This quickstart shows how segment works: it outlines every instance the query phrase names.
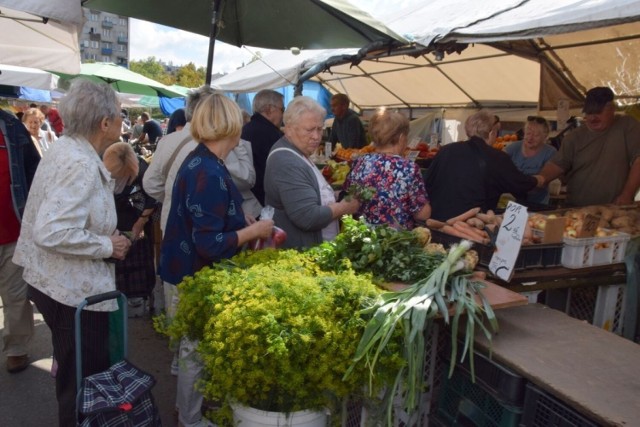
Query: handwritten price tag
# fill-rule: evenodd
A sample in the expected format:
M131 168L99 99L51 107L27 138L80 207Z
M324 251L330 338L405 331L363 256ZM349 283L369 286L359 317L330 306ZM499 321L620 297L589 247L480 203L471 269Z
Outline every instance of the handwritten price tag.
M578 233L576 237L580 238L591 237L595 236L600 219L600 215L587 214L584 218L582 226Z
M489 270L496 276L503 280L508 282L511 278L513 274L513 268L520 251L523 236L528 218L527 208L514 202L509 202L505 211L503 220L499 230L496 242L496 249L491 259L489 266Z

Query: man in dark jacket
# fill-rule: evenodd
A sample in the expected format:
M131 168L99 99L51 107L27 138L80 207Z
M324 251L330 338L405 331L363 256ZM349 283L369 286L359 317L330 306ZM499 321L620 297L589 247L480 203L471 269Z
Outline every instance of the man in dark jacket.
M339 141L343 148L354 148L358 149L367 145L366 133L358 115L354 111L349 108L350 100L348 96L344 94L334 94L331 99L331 110L335 117L331 130L329 141L336 145Z
M252 107L254 113L248 123L244 125L241 138L251 143L253 156L253 162L256 175L255 186L251 189L263 207L266 199L263 185L266 166L266 161L273 144L281 138L283 134L280 128L282 121L284 110L284 98L282 94L272 90L261 90L255 96Z
M4 324L2 351L7 356L6 369L11 373L16 373L26 369L29 365L27 346L33 335L34 323L32 306L27 297L27 285L22 276L22 268L13 263L12 258L20 232L20 221L26 202L29 189L40 159L38 152L28 132L22 123L10 113L0 110L0 295L3 307Z
M494 126L494 116L485 111L480 111L469 117L465 123L465 131L470 140L445 145L436 156L428 169L425 182L432 209L432 218L442 221L452 218L476 207L480 207L483 211L495 209L502 193L511 193L516 196L524 194L544 182L540 175L529 176L524 174L517 169L507 154L490 146L497 136Z

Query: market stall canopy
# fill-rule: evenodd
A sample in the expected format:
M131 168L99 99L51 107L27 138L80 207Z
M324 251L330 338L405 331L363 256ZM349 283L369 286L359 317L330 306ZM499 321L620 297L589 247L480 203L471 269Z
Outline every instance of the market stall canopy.
M171 98L184 96L181 92L172 89L168 86L129 70L121 66L111 63L86 63L81 65L80 73L74 75L60 74L66 80L81 77L100 83L107 83L117 92L122 93L139 95L162 96Z
M470 0L431 0L400 11L387 22L390 27L408 35L415 42L438 49L439 44L445 45L449 42L468 43L487 43L506 52L535 60L541 63L541 78L539 108L543 110L554 110L560 99L568 99L572 108L580 108L586 90L594 86L605 85L611 86L619 99L636 100L640 94L640 85L636 78L640 63L637 54L640 50L640 0L620 0L612 1L590 0L488 0L481 2Z
M454 55L449 55L437 62L426 48L410 48L403 55L396 51L390 56L387 50L380 52L378 57L373 51L361 58L355 50L327 50L307 52L308 56L298 60L285 52L275 52L211 83L220 90L240 93L279 87L299 82L301 71L311 70L312 80L319 81L333 93L346 93L359 110L373 109L382 106L411 109L444 107L513 106L533 106L537 103L539 90L539 64L535 61L514 56L486 45L477 45Z
M229 92L240 93L256 92L266 88L272 89L290 85L294 85L298 82L300 75L310 67L331 57L340 54L354 55L358 49L311 49L313 50L303 50L298 54L294 54L287 50L275 51L262 58L256 60L234 72L221 77L212 82L212 86L217 89Z
M293 1L271 0L189 0L180 2L173 0L84 0L82 5L92 8L161 24L210 37L209 57L207 63L207 83L210 83L214 41L218 40L237 46L251 46L274 49L309 49L359 47L376 42L406 41L373 17L344 0L299 0Z
M80 68L80 55L78 39L78 28L81 28L84 19L78 2L66 0L51 0L47 1L33 0L0 0L0 61L5 64L21 66L68 73L77 73Z
M38 89L49 90L56 89L59 77L52 73L33 68L15 66L11 65L0 64L0 85L15 86L21 86Z
M614 2L566 0L540 0L518 1L493 0L479 3L472 0L434 0L399 12L387 22L389 26L409 38L427 45L398 47L391 49L361 51L352 56L323 52L329 59L305 58L297 62L276 64L270 56L263 58L278 74L254 63L213 83L225 90L242 91L260 81L272 87L280 86L291 80L296 68L307 71L300 79L312 78L323 83L333 92L347 93L358 110L368 110L382 105L413 110L424 108L509 108L533 106L543 110L555 110L560 99L567 99L572 108L580 108L585 91L594 86L607 85L613 88L619 100L636 101L640 95L640 83L636 77L640 68L640 0Z

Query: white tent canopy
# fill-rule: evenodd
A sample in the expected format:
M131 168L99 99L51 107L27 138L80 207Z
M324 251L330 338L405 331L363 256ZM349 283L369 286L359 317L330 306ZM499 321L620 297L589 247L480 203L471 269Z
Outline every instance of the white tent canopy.
M58 76L49 72L40 70L39 69L0 64L0 85L15 86L21 86L38 89L47 90L52 90L56 88L59 78Z
M83 23L83 16L79 1L65 0L0 0L0 62L7 64L63 72L72 74L80 71L80 55L78 39L78 29Z
M357 53L358 49L311 49L294 53L289 50L274 51L267 56L256 60L232 73L217 79L212 83L212 87L229 92L240 93L256 92L265 88L275 88L296 84L301 74L313 65L326 60L332 56L340 54L352 55Z
M400 11L387 22L389 26L402 34L408 34L412 40L425 46L438 41L455 40L461 42L492 42L497 41L530 39L635 21L640 17L640 2L636 0L491 0L476 2L472 0L430 0L422 5L418 5Z
M634 101L640 96L640 56L640 0L601 1L593 0L490 0L479 2L472 0L431 0L416 7L401 11L386 22L392 29L424 45L387 51L370 52L324 63L319 57L305 57L304 61L275 63L276 59L269 56L263 59L287 79L281 79L270 69L258 70L254 62L241 70L246 81L268 81L263 87L276 87L289 84L297 69L312 69L306 75L322 82L333 92L347 93L356 107L365 110L383 105L413 110L421 108L494 108L537 107L542 110L555 110L560 99L567 99L572 108L580 108L585 93L591 86L610 85L619 98ZM242 91L244 86L238 83L234 73L224 77L223 90Z

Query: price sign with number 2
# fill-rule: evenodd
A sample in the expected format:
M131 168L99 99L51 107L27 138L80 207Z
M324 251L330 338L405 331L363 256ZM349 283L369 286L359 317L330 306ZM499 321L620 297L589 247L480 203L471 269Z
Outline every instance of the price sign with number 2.
M514 265L519 254L526 225L528 218L527 208L514 202L509 202L505 211L503 220L500 227L496 240L496 248L489 265L489 269L494 275L507 282L511 279Z

